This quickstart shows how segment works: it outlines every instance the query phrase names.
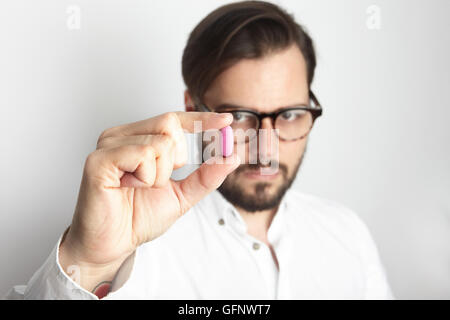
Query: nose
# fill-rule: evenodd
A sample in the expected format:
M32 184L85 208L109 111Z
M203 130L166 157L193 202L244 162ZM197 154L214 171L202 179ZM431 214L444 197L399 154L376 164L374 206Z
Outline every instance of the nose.
M258 133L258 141L259 161L261 164L266 165L270 164L270 162L274 154L278 150L273 150L274 143L273 139L277 139L278 137L272 129L274 129L273 127L271 118L267 117L262 119L260 129Z

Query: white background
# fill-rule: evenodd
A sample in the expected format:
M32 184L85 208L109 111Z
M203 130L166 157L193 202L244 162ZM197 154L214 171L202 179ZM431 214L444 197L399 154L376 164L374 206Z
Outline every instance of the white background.
M318 1L278 1L306 27L315 41L318 54L318 70L313 87L325 110L312 132L306 157L295 186L301 190L339 201L355 210L368 225L377 243L395 295L400 299L450 298L450 153L449 149L450 87L449 1L386 1L376 0ZM0 111L1 156L0 217L0 296L15 284L25 284L45 259L63 231L70 223L76 201L85 157L94 150L97 138L103 129L120 124L144 119L169 110L182 110L184 86L181 75L181 55L189 33L206 14L227 1L125 1L1 0L0 5ZM373 3L381 8L381 29L368 30L366 9ZM67 29L68 5L77 5L81 10L81 30Z

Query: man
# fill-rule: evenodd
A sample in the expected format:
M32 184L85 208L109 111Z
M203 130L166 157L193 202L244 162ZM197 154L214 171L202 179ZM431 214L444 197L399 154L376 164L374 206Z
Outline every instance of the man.
M244 1L223 6L210 13L191 33L183 55L182 70L186 87L185 96L186 112L168 113L146 120L107 129L99 137L96 150L89 155L86 161L77 204L71 225L59 240L46 262L34 275L26 286L16 286L9 294L9 298L38 299L111 299L130 298L153 299L388 299L392 296L377 250L366 227L352 211L339 204L290 189L304 155L310 130L321 109L311 89L316 61L312 40L291 16L274 4L258 1ZM255 164L249 161L256 136L250 135L236 142L234 154L224 162L219 154L208 160L184 180L176 181L170 179L172 171L186 164L188 152L183 130L193 131L195 121L201 121L202 130L219 129L229 125L234 129L277 132L268 139L258 139L257 152L261 157ZM262 170L275 164L278 169L268 173ZM277 139L277 151L270 148L272 139Z

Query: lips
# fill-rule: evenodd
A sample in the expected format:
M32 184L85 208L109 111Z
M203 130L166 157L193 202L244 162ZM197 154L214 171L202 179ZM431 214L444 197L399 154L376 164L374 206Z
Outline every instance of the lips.
M243 172L245 176L246 177L251 179L266 180L272 180L278 177L279 176L279 172L276 172L272 174L265 174L260 170L247 170Z

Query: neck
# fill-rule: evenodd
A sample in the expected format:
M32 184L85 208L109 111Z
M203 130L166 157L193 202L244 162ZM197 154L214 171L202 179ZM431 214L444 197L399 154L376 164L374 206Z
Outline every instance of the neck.
M261 241L269 245L267 237L267 233L271 223L276 213L278 208L275 208L267 210L254 212L250 212L246 211L241 208L236 208L242 217L245 222L247 226L247 233L252 236Z

